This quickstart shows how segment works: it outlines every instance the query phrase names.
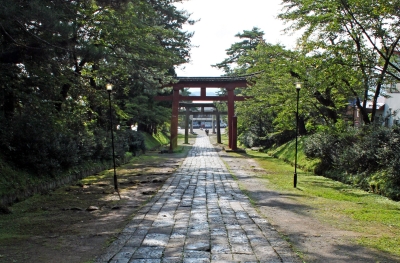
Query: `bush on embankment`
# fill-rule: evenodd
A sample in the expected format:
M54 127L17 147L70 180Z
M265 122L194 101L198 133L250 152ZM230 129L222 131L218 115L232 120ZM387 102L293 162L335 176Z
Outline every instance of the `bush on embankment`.
M325 166L322 170L324 175L347 183L355 184L366 190L381 194L395 200L400 200L400 127L389 128L378 126L371 126L358 129L350 129L345 132L338 133L334 132L329 132L321 133L310 136L306 143L305 152L307 156L319 158Z
M293 139L288 142L276 147L272 147L266 151L268 154L276 158L278 158L294 166L295 156L295 139ZM307 157L304 153L304 142L307 137L302 136L298 138L298 144L297 163L297 167L305 171L314 172L318 166L321 160L315 159L311 159Z
M157 134L151 135L147 133L143 133L143 134L145 141L146 149L151 150L157 149L169 143L169 138L166 134L162 132L158 132Z
M306 137L300 137L298 141L298 167L332 179L350 184L355 185L365 190L380 194L395 200L400 200L400 127L389 128L377 126L371 126L358 129L353 128L340 132L329 130L311 135ZM288 143L269 152L274 156L293 163L295 150L295 139Z
M17 165L11 162L5 157L0 155L0 205L8 205L25 199L30 196L39 193L47 192L56 188L70 183L74 181L110 168L113 164L112 159L109 157L112 155L111 148L107 147L109 151L107 155L108 158L87 160L77 163L67 169L58 169L55 174L53 170L50 174L45 172L38 173L34 170L30 170L25 168L21 168ZM146 133L131 131L117 131L115 135L115 141L116 163L119 165L127 162L138 153L157 148L167 143L168 137L160 132L152 136Z
M261 137L252 131L248 130L240 134L238 138L239 143L247 148L256 147L268 148L276 146L277 147L288 142L289 141L295 136L295 132L292 130L285 130L280 132L272 133L268 133L265 137Z

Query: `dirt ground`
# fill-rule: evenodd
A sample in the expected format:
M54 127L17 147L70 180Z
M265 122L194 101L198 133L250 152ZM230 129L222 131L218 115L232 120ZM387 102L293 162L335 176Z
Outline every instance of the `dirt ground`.
M179 166L184 158L184 153L162 154L158 152L147 152L140 162L126 165L117 169L121 200L115 191L112 178L113 170L82 180L73 185L67 186L46 194L33 197L10 207L12 214L0 214L0 263L10 263L8 262L76 263L92 262L95 258L103 253L106 246L115 239L134 213L154 195L164 182ZM103 176L108 173L108 177Z
M150 151L142 161L124 166L118 169L119 184L121 200L113 190L112 180L106 179L103 174L76 183L45 195L35 197L14 205L11 209L13 213L9 215L0 215L0 227L2 235L10 234L10 238L0 238L0 262L42 262L79 263L90 262L105 251L105 247L116 238L127 222L144 203L162 186L164 182L183 161L184 154L161 154ZM217 146L221 157L255 203L259 211L296 249L306 262L400 262L400 260L356 245L350 240L358 234L347 231L340 231L318 221L303 204L296 203L290 196L269 190L267 181L259 178L260 173L269 172L259 168L255 160L244 158L234 158ZM108 174L113 173L111 169Z

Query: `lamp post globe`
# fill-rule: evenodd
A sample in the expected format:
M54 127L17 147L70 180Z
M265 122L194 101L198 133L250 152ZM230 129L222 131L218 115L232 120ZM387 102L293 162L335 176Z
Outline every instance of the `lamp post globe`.
M110 92L112 91L113 85L109 83L107 83L106 86L106 90Z
M295 148L295 160L294 167L295 171L294 172L294 188L296 188L297 184L297 157L298 139L298 126L299 120L298 116L299 102L299 94L301 87L301 83L299 82L297 82L295 86L296 88L297 95L296 104L296 129Z

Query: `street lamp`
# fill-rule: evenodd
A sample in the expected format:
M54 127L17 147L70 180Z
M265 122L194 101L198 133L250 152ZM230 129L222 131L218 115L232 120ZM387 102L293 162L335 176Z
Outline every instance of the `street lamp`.
M114 166L114 188L115 190L118 194L119 195L118 185L117 178L116 170L115 153L114 143L113 126L112 114L111 101L111 92L113 87L112 84L108 84L110 83L106 84L106 90L108 91L109 97L109 102L110 120L110 127L112 143L113 164Z
M296 130L295 147L295 161L294 168L295 166L294 177L294 188L296 188L297 184L297 156L298 138L298 121L299 123L298 116L299 98L299 94L301 87L301 83L299 82L296 83L297 99L296 116Z

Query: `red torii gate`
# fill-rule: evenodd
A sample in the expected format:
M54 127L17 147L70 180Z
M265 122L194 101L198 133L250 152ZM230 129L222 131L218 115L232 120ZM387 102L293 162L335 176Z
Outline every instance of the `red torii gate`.
M233 150L237 150L237 119L234 113L234 101L243 101L247 98L243 96L236 96L234 93L235 88L243 88L247 87L247 82L246 77L176 77L177 83L171 85L173 88L173 96L156 96L154 100L163 101L172 101L172 105L171 128L170 132L171 136L170 141L170 152L177 147L178 125L179 103L181 101L227 101L228 107L228 111L229 147ZM224 96L206 96L206 88L225 88L228 94ZM181 96L179 91L185 88L201 88L200 96Z

